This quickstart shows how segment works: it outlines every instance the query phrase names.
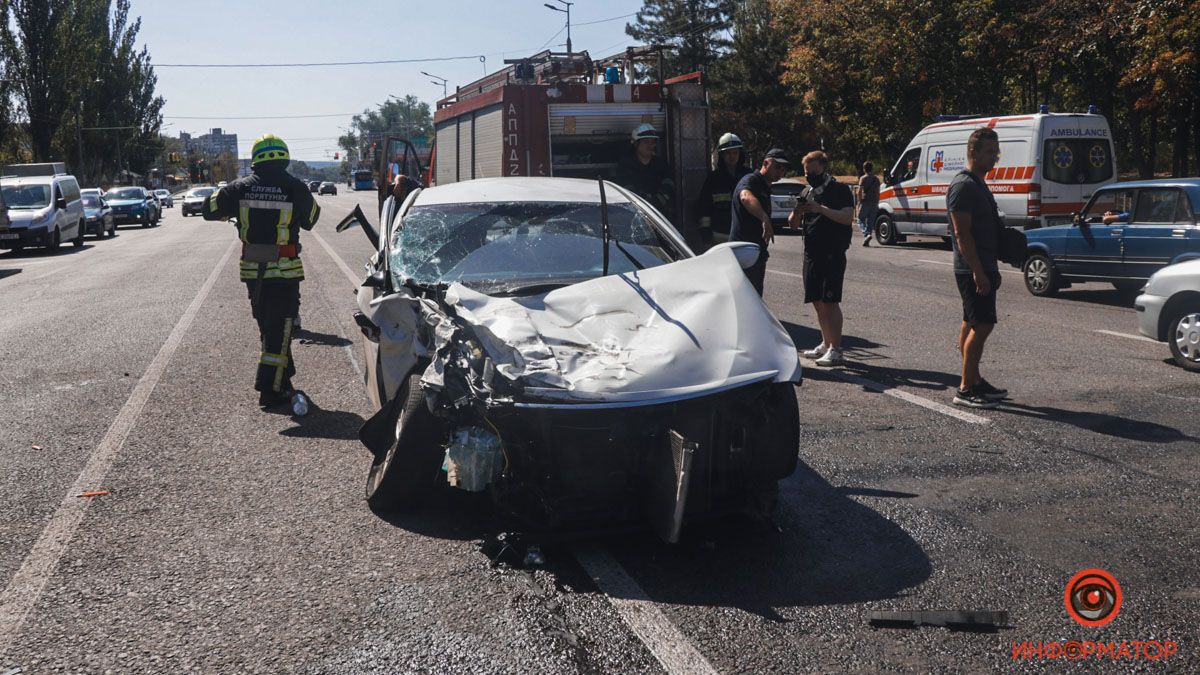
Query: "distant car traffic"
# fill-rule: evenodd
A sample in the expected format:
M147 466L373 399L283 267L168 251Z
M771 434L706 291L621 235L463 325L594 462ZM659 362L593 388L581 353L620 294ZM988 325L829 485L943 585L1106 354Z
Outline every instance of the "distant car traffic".
M1036 296L1049 296L1077 281L1108 281L1119 289L1136 290L1158 270L1170 264L1200 257L1200 230L1196 227L1200 210L1200 178L1184 179L1162 179L1111 184L1097 190L1083 210L1075 215L1072 223L1026 231L1029 255L1023 269L1027 289Z
M0 235L0 248L17 249L27 246L44 246L56 251L64 240L68 240L78 247L84 244L85 227L83 207L78 183L74 177L66 174L63 163L7 165L0 172L0 189L10 223Z
M216 187L219 189L220 188L226 187L229 183L226 181L219 181Z
M327 181L321 183L318 189L318 194L322 195L326 194L335 195L337 194L337 188L335 183Z
M107 203L100 189L83 189L81 193L81 198L84 209L85 219L85 229L88 234L95 234L97 238L102 238L106 235L115 235L116 227L114 221L112 208Z
M112 188L105 193L105 200L112 208L114 223L117 226L124 224L139 224L143 227L152 227L158 225L161 213L157 199L147 189L137 186Z
M205 199L216 191L216 188L211 186L204 186L191 188L185 193L181 209L182 214L185 218L190 215L202 215Z
M167 189L156 189L153 193L163 208L173 208L173 196Z
M1139 329L1142 334L1160 342L1167 342L1172 356L1176 363L1189 370L1200 372L1200 258L1165 267L1151 276L1140 296L1136 299L1134 307L1138 315Z
M317 192L320 185L320 181L307 181L307 185L310 192Z

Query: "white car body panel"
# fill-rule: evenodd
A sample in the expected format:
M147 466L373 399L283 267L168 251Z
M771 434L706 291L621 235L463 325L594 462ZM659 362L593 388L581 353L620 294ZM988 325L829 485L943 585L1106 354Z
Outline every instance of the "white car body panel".
M1147 282L1144 293L1136 299L1135 305L1138 309L1139 332L1155 340L1160 340L1159 329L1161 311L1171 297L1183 292L1200 292L1200 259L1195 259L1168 266L1154 273Z

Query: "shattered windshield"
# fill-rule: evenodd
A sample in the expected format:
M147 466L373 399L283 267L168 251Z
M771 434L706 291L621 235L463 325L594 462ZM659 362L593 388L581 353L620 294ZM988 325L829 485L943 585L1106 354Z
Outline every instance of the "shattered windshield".
M421 206L410 209L394 237L390 266L398 284L408 278L425 285L459 282L482 292L517 291L521 286L566 285L603 275L602 227L599 203L516 202L512 203L476 203ZM672 262L671 247L632 204L610 204L608 208L610 231L609 274L622 273Z

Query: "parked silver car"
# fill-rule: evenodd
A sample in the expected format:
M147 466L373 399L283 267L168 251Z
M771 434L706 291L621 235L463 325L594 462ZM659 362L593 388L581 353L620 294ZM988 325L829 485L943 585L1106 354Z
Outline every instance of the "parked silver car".
M1167 342L1173 359L1181 366L1189 370L1200 372L1200 260L1192 260L1165 267L1152 275L1135 303L1140 333L1160 342Z

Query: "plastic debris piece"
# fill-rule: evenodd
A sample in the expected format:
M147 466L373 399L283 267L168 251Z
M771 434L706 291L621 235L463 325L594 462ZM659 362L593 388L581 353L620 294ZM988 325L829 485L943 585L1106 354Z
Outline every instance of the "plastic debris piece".
M471 492L478 492L484 490L500 472L503 460L501 449L501 440L489 430L473 426L456 429L453 433L444 460L443 469L447 471L447 479L450 485Z
M292 406L293 414L298 417L302 417L307 415L309 411L309 403L303 392L298 391L293 395L292 402Z
M43 445L34 444L31 446L33 450L37 450L39 451L44 449Z
M544 555L541 551L539 546L531 545L527 549L524 558L523 563L525 567L534 566L544 566L546 561Z
M869 620L872 625L879 627L901 627L938 626L961 630L994 630L1008 626L1008 613L1004 611L966 611L925 610L921 611L870 611Z
M110 492L106 490L101 490L97 491L90 491L84 492L78 495L80 497L93 497L106 496L110 494Z

